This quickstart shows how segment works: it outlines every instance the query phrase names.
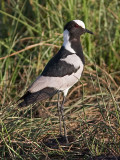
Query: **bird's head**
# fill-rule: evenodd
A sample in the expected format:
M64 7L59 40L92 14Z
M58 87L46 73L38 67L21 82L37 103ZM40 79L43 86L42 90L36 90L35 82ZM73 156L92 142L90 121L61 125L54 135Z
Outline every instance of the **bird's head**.
M64 26L64 36L66 36L66 34L69 34L70 39L79 39L82 34L87 33L93 34L94 33L85 28L85 25L83 21L79 20L73 20L69 22Z

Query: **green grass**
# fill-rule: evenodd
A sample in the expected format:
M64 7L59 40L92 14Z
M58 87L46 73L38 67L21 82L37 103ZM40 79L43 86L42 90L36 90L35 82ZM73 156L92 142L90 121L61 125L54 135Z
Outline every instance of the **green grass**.
M11 0L1 0L0 11L0 95L0 114L1 118L0 137L0 159L28 159L78 159L88 159L92 157L104 155L110 155L117 157L120 152L120 37L120 2L117 0L106 1L84 0L48 0L44 1L36 0L24 0L19 1ZM63 26L72 19L80 19L84 21L88 29L94 32L94 36L86 34L81 37L81 40L86 60L86 64L82 78L74 87L72 87L67 97L65 105L65 110L68 135L74 138L68 146L64 146L58 145L58 148L50 148L44 142L51 138L56 138L59 133L59 127L56 103L58 96L54 96L52 100L41 103L21 109L17 107L16 102L25 92L28 87L41 72L48 61L59 49L63 42Z

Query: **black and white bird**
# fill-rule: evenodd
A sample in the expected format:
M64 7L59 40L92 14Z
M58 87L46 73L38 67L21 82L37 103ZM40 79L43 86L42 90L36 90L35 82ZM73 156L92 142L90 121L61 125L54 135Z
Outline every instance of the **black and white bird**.
M64 120L63 105L64 107L65 98L67 94L69 89L79 80L83 71L84 66L85 62L82 47L80 41L80 36L85 33L87 32L88 33L93 34L92 32L85 28L85 25L83 21L79 20L73 20L69 22L64 26L63 39L64 41L62 46L56 55L48 62L43 71L32 84L28 89L25 95L24 95L18 100L22 100L23 101L17 105L21 107L27 106L36 102L44 100L51 97L57 93L58 93L58 109L59 113L60 131L60 136L62 133L61 124L61 120L63 121L64 133L65 138L67 143L68 143L68 141L65 122ZM63 100L61 105L60 106L59 99L59 93L63 91Z

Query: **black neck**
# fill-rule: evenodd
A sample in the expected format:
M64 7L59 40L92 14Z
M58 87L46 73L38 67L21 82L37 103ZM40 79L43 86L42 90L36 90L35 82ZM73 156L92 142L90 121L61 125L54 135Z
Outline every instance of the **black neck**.
M78 56L79 56L83 63L84 65L85 63L82 47L80 41L80 39L75 39L75 38L71 40L70 39L71 45L71 46L75 51Z

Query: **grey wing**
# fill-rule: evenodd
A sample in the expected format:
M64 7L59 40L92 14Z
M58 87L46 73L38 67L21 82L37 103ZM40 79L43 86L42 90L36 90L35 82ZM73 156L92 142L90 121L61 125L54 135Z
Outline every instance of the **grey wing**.
M20 107L22 107L27 106L36 102L44 100L51 97L59 91L54 87L52 87L51 83L48 79L48 78L41 76L39 76L31 86L28 90L25 95L24 95L18 100L23 100L22 102L17 105Z
M49 77L40 75L32 84L29 88L28 91L32 93L33 93L37 92L46 88L54 88L55 90L59 90L60 87L58 83L57 84L57 80L56 77Z

